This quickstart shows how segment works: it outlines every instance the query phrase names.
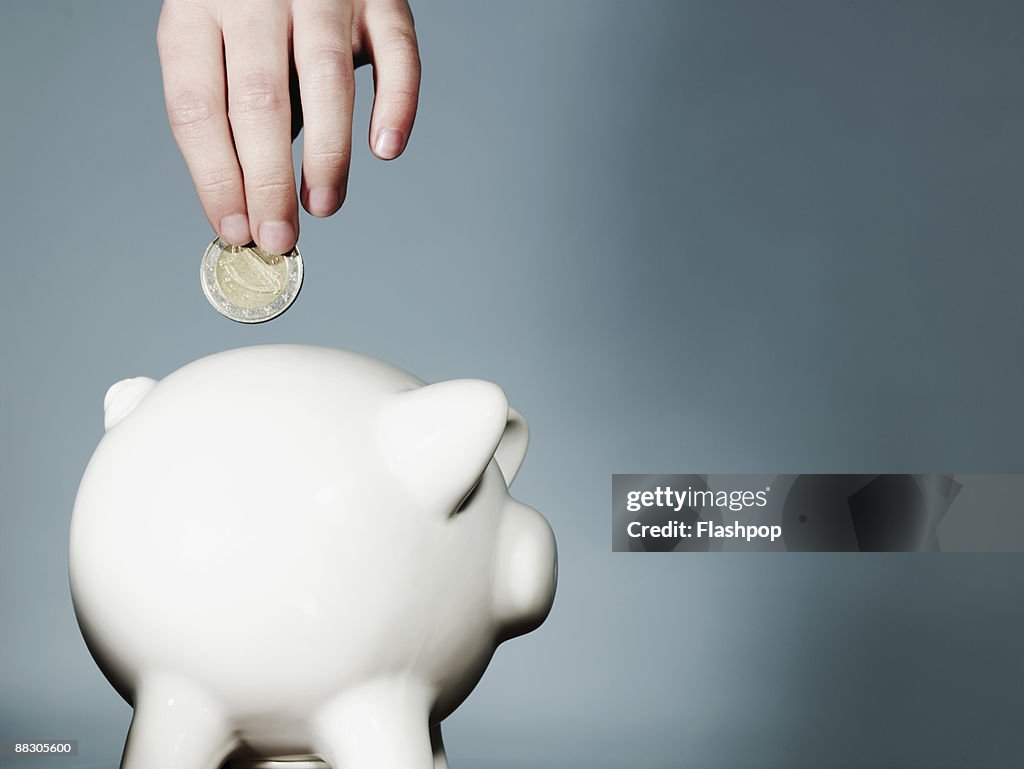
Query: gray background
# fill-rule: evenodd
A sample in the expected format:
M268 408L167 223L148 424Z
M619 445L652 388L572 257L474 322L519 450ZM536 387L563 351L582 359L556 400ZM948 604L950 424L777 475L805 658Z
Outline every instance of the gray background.
M1021 472L1024 189L1024 5L1008 2L428 2L416 6L426 73L420 114L407 157L388 165L371 159L362 138L355 155L349 203L333 221L302 220L308 282L296 307L268 326L242 328L215 315L199 291L198 261L210 234L165 123L154 39L158 2L35 0L3 3L0 44L3 269L0 485L0 739L78 738L81 756L32 766L115 766L131 713L95 669L74 626L66 580L66 533L76 484L101 431L101 399L108 384L127 375L161 376L204 353L260 342L302 342L350 348L380 356L431 380L474 375L501 383L533 426L533 446L514 491L550 517L560 543L561 589L547 625L501 649L484 681L446 727L452 767L1018 767L1024 765L1024 627L1021 556L712 555L698 558L611 553L609 477L614 472ZM357 134L365 138L370 73L360 73Z

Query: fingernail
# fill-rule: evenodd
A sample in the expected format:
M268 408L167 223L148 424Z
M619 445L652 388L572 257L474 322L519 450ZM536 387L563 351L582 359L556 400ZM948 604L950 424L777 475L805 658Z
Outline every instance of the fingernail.
M282 221L272 221L259 224L259 245L267 251L276 254L284 254L292 248L296 240L294 227L290 222Z
M392 129L384 129L379 132L375 146L375 154L384 159L392 159L398 156L403 147L403 136L400 131Z
M223 217L220 222L220 234L223 239L235 245L246 245L252 241L248 218L243 214L236 214Z
M324 188L320 187L311 189L308 193L307 206L308 210L313 214L317 216L327 216L334 213L340 207L340 194L338 190L333 188Z

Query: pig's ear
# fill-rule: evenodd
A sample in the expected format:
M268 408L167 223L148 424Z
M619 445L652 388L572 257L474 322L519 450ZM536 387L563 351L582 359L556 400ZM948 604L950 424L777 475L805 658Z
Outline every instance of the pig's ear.
M510 486L518 471L524 459L527 449L529 437L529 429L525 418L514 408L509 407L506 426L495 454L496 461L503 474L506 485Z
M110 429L130 413L142 399L156 384L156 380L146 377L138 377L118 381L108 389L104 399L104 421L106 430Z
M447 514L456 510L478 481L498 447L509 419L509 407L501 387L485 381L465 379L447 381L400 393L393 397L380 412L379 437L384 458L413 495L435 509L439 507Z

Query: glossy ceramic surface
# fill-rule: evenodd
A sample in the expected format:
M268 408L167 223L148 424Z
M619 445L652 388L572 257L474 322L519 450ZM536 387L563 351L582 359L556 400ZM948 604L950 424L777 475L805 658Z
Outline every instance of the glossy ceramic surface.
M499 642L539 626L551 606L555 584L555 541L546 520L506 491L526 454L527 425L495 384L462 379L429 385L381 361L334 349L270 345L229 351L191 363L160 381L140 377L116 383L105 397L106 431L82 479L72 518L70 572L74 606L84 637L102 671L135 709L122 763L124 769L214 769L224 760L325 761L336 769L429 769L446 766L439 724L473 689Z

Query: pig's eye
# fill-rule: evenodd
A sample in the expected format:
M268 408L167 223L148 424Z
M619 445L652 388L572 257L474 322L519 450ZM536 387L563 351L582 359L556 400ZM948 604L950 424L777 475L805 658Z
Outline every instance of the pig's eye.
M453 515L457 515L463 512L472 502L480 486L482 479L482 475L474 484L454 512Z

